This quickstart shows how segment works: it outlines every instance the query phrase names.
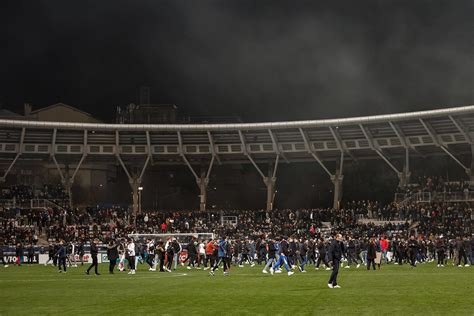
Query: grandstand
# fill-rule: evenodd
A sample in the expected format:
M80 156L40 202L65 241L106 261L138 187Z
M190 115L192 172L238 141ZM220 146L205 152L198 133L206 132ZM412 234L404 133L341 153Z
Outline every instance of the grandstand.
M474 180L472 160L466 164L466 158L473 155L474 105L417 112L348 118L283 122L226 124L119 124L56 122L0 119L0 155L4 168L0 180L4 181L13 168L23 161L52 161L62 182L66 197L71 198L71 188L80 169L86 161L106 167L117 162L126 174L132 190L132 207L135 214L139 209L140 186L150 164L169 165L186 165L195 180L200 192L200 210L207 209L207 188L211 172L216 164L251 164L266 186L266 210L272 210L279 164L313 161L321 167L334 185L334 208L339 209L342 196L341 188L344 175L344 162L377 159L385 162L388 169L397 175L400 187L406 187L410 182L410 158L446 155L464 170L470 181ZM396 197L397 202L431 201L434 197L417 193L410 196ZM472 195L456 195L455 201L472 201Z

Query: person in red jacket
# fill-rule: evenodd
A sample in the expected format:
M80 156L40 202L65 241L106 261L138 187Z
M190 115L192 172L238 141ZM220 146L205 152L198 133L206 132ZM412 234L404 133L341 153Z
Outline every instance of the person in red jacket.
M164 221L160 226L162 233L166 233L167 229L167 225Z
M213 266L215 262L215 259L213 255L216 248L215 241L211 239L212 240L209 240L205 247L205 255L206 253L204 264L205 268L203 269L206 270ZM210 263L210 265L207 264Z
M389 243L388 240L385 239L385 236L382 236L380 242L382 253L382 258L386 263L387 261L387 252L389 247Z

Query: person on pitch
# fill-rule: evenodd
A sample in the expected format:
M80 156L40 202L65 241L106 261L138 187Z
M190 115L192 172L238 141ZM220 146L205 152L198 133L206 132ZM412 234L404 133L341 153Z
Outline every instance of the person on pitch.
M225 276L229 275L231 250L230 243L226 240L226 236L223 236L218 245L218 255L219 259L211 270L210 275L214 276L215 274L215 270L217 269L221 262L223 262L223 272Z
M118 249L119 245L120 244L116 243L112 240L111 240L107 248L107 254L109 261L109 274L114 274L114 269L117 262L117 260L119 257Z
M270 268L270 272L273 276L274 272L276 273L280 273L282 271L278 269L281 267L280 266L284 265L288 275L289 276L293 275L294 273L290 268L288 264L288 255L290 250L289 249L289 244L286 239L287 238L283 237L280 243L280 247L279 249L280 253L278 259L274 265Z
M129 257L129 264L130 270L128 274L134 274L136 273L136 269L135 265L136 265L135 259L136 255L135 244L132 238L128 238L127 250Z
M339 270L341 260L344 252L344 248L343 239L341 234L337 234L335 238L331 242L328 253L328 257L332 264L332 272L328 283L328 287L332 289L333 288L341 288L337 282L337 278Z
M97 245L98 241L99 240L95 239L91 242L90 249L90 251L92 260L92 264L89 267L86 272L86 274L89 274L90 271L93 267L96 275L100 275L100 273L98 271L98 247Z

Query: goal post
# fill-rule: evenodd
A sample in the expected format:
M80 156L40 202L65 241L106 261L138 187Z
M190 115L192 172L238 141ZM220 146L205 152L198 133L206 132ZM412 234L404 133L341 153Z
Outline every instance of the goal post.
M194 236L198 242L205 242L211 240L209 239L214 239L214 233L167 233L155 234L151 234L129 234L128 237L132 238L136 242L141 244L145 244L148 239L152 239L156 241L160 241L165 242L170 238L174 238L182 245L182 249L178 257L179 262L184 262L188 256L186 247L189 242L191 242Z
M176 238L177 241L182 244L188 243L194 236L198 240L207 240L214 239L214 233L162 233L156 234L150 233L152 234L130 234L127 236L137 241L141 241L141 242L145 241L150 238L156 240L160 240L164 242L169 238Z

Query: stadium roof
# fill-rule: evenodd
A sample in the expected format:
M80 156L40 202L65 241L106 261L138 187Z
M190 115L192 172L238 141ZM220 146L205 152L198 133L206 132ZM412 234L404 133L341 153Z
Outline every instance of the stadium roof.
M447 154L456 159L461 166L466 167L457 155L470 153L473 141L474 121L474 105L467 106L406 113L332 119L279 122L226 124L117 124L53 122L0 119L0 158L11 157L16 154L21 154L21 160L30 157L70 156L87 155L87 159L110 164L110 156L120 157L124 160L133 161L149 157L155 162L166 164L201 163L209 162L214 157L218 163L256 163L273 161L277 155L285 162L312 161L334 161L339 159L342 153L345 160L381 158L390 163L391 159L404 157L408 151L410 155L425 156L439 154ZM396 162L392 162L392 169L399 169Z
M202 131L235 130L266 129L295 128L341 126L364 124L368 124L404 121L423 118L424 119L440 117L456 116L474 113L474 104L468 106L422 111L392 114L344 118L313 120L293 121L279 122L245 123L219 124L115 124L93 123L46 122L36 121L19 121L11 122L7 120L0 120L0 126L9 126L36 127L76 129L133 131L142 130L177 131ZM34 112L45 110L45 108ZM56 104L49 107L58 106Z

